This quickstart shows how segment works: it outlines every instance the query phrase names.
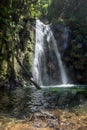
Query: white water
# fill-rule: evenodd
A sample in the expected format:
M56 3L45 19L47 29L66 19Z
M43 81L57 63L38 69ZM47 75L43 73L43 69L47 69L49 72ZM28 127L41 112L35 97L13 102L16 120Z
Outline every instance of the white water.
M53 46L54 51L56 55L59 65L61 78L63 84L67 84L68 82L67 76L62 62L60 53L59 53L56 41L53 35L52 31L50 31L52 39L52 40L54 44L52 44Z
M52 31L51 30L49 25L45 25L39 20L37 20L36 23L36 39L35 50L35 54L33 68L33 75L34 79L39 85L43 85L45 81L48 82L49 82L49 78L50 79L52 80L53 79L49 77L52 77L48 75L47 70L47 65L45 51L46 50L45 45L46 44L45 41L49 42L47 43L49 44L53 44L51 45L56 57L58 65L56 66L58 66L60 70L59 70L60 72L62 84L67 84L68 82L66 73L61 59L61 56L58 49L57 43L54 36ZM50 55L51 57L53 56L51 55ZM59 82L58 80L57 82Z
M62 84L58 85L54 85L46 86L41 86L41 88L47 88L45 87L50 88L70 88L79 86L79 85L73 84ZM84 87L83 84L82 87ZM80 85L80 86L81 86L82 85Z
M33 69L33 75L34 79L39 85L43 85L42 80L42 79L41 72L42 74L41 69L43 63L45 65L43 66L47 66L45 64L45 60L44 45L44 35L43 30L44 24L38 20L36 22L36 37L35 52L34 62ZM42 59L44 59L44 60L42 64Z
M50 28L49 26L46 26L47 31L49 31L49 35L47 35L47 40L49 43L51 39L53 44L52 45L52 46L56 55L59 65L61 78L63 84L67 84L68 82L67 76L62 62L60 53L59 52L57 45L57 43L54 37L53 33ZM64 28L64 32L65 34L65 30ZM64 42L64 44L65 44L65 43Z

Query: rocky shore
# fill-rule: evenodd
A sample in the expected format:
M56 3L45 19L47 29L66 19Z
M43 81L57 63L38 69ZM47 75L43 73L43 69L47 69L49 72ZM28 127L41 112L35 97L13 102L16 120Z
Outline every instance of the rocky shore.
M43 111L37 112L28 117L24 118L26 119L20 120L14 119L10 117L2 116L0 116L0 130L86 130L87 128L87 114L86 112L80 113L73 110L71 111L69 111L57 109L58 110Z

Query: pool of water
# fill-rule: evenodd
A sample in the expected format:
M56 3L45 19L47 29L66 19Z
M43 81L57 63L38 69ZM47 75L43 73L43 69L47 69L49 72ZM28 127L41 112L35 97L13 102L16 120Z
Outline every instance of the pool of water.
M83 86L65 87L63 85L62 89L61 87L49 87L51 86L40 89L42 90L37 90L37 89L30 87L32 88L26 87L28 88L18 88L14 90L0 90L0 115L8 115L13 117L22 118L23 118L31 114L31 113L43 110L55 109L72 110L76 109L77 111L81 110L81 112L87 112L87 86Z

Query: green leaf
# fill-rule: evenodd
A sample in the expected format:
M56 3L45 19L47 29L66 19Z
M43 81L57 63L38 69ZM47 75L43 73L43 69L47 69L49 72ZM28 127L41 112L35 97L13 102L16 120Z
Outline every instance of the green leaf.
M42 6L44 7L42 8L47 8L48 6L48 4L46 4Z

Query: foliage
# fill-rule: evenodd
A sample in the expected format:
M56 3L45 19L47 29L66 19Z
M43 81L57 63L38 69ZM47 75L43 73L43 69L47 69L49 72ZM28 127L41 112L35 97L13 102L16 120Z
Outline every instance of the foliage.
M45 14L46 16L48 12L48 8L50 4L51 0L46 1L48 0L45 0L41 1L43 0L38 0L36 5L34 4L30 5L32 6L31 9L32 14L35 14L32 16L35 16L35 18L40 18L44 16Z
M69 27L71 31L72 38L77 39L78 36L80 36L81 41L85 43L87 43L87 28L86 30L87 26L87 0L62 0L63 1L59 0L52 0L51 3L51 4L48 8L48 17L50 17L52 23L55 22L53 23L57 22L61 23Z
M29 28L25 27L28 25L26 24L31 24L27 21L30 19L34 17L32 10L33 6L32 5L36 4L36 0L28 1L30 0L9 0L7 1L5 0L0 3L0 23L1 27L0 34L0 54L1 52L0 59L0 66L2 71L2 68L3 60L6 60L7 62L7 75L13 73L13 79L15 76L15 68L14 64L15 60L14 55L19 53L19 50L24 51L26 49L27 45L28 44L26 44L29 39L30 38L26 38L29 37ZM26 34L26 37L25 36L26 41L21 40L23 35L23 38ZM25 31L24 30L26 31L22 33L22 37L21 35L21 31Z

